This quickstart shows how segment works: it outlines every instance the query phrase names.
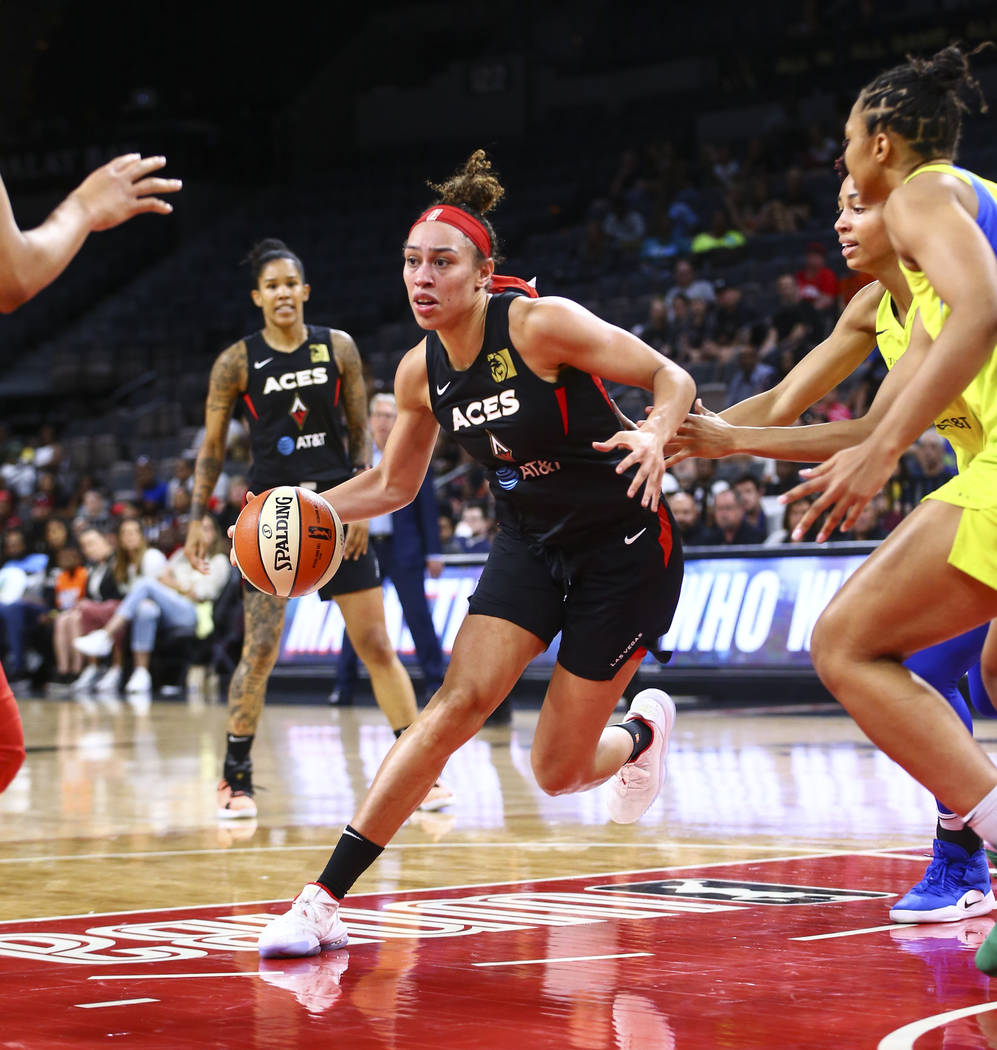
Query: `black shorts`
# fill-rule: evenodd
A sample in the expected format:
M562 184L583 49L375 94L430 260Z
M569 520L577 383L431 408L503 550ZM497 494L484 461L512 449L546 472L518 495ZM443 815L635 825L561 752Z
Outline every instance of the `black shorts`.
M367 552L358 559L344 559L330 581L318 591L320 599L326 601L338 596L374 588L381 585L381 575L379 563L372 543L368 542ZM347 533L350 526L346 526Z
M540 638L548 646L560 630L562 634L557 662L574 675L593 681L607 681L637 650L648 650L664 663L671 655L658 650L658 639L669 630L681 590L684 562L678 531L663 499L658 514L638 508L632 517L592 535L589 545L569 552L547 549L519 534L500 528L477 586L469 601L469 613L492 616L512 622Z

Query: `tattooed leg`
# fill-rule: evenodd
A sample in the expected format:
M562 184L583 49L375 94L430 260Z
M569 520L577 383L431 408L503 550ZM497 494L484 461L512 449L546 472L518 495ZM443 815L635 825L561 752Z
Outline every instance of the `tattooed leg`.
M228 729L231 734L243 736L255 734L263 706L268 678L276 662L285 614L286 599L266 594L247 585L243 594L245 629L241 658L231 680L228 699Z
M410 677L392 647L386 630L382 589L378 587L334 597L343 614L347 632L357 654L368 670L375 699L393 730L405 728L416 719L417 709L414 691Z

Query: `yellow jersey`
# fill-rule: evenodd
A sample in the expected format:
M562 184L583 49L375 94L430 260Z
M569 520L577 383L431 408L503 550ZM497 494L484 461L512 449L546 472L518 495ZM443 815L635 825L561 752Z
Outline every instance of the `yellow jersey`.
M997 507L997 353L992 355L953 405L964 404L967 412L982 428L974 452L968 444L957 449L960 473L928 497L970 508L980 509ZM950 164L936 163L922 166L908 176L906 182L924 172L939 172L957 177L975 190L979 204L976 222L997 254L997 184ZM900 264L914 298L912 308L917 310L929 335L934 339L938 336L950 312L923 272L910 269ZM942 431L952 441L957 431L961 436L963 427L951 426ZM943 415L945 419L955 418L961 413L950 404Z

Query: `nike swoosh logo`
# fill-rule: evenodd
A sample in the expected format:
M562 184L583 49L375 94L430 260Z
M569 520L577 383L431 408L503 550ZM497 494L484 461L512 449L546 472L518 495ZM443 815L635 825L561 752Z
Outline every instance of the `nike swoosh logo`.
M889 330L886 329L882 330L877 330L875 335L879 336L888 332L888 331Z
M442 386L436 386L436 391L438 396L442 395L448 389L452 382L452 380Z
M258 362L254 362L254 368L259 369L265 366L270 363L273 359L273 357L269 357L266 359Z
M632 536L625 537L624 541L626 545L631 545L647 531L647 528L645 527L637 533Z
M345 828L343 832L344 835L348 835L359 841L363 842L363 839L359 835L347 828Z

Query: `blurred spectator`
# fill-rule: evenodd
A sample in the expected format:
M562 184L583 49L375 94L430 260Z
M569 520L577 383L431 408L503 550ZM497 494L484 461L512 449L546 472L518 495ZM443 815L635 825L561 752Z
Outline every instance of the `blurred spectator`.
M78 539L82 537L82 532L87 529L95 529L101 532L109 532L112 528L112 519L107 499L103 493L94 486L84 491L77 512L77 516L73 527ZM86 547L82 547L84 556L87 557Z
M721 279L713 283L716 299L712 314L708 343L712 344L715 357L721 361L727 361L732 358L734 346L742 339L747 338L749 329L756 319L755 313L745 304L740 288Z
M785 273L776 277L775 286L778 303L771 317L770 324L759 351L762 358L778 367L783 352L788 352L794 364L819 341L820 322L813 303L803 298L792 274Z
M96 665L85 666L82 657L72 644L80 635L106 623L117 607L121 594L114 577L114 549L102 531L88 525L80 531L79 540L88 571L84 598L73 608L59 612L55 620L53 640L58 677L55 686L67 686L76 692L86 692L97 679Z
M174 507L174 495L180 489L184 489L189 495L193 489L193 471L196 458L188 450L176 459L173 475L167 483L167 506Z
M804 173L801 168L794 166L786 171L785 182L785 189L781 199L786 210L792 219L792 231L799 231L808 227L812 224L814 213L814 205L813 198L806 185Z
M925 496L934 491L954 476L956 471L954 464L947 463L947 455L950 450L947 443L933 428L924 432L903 458L903 463L906 468L907 477L904 487L904 502L911 508L917 505Z
M881 505L878 499L873 499L862 510L852 529L848 532L836 531L832 537L832 541L859 541L866 542L884 540L886 533L880 521L880 509Z
M459 540L455 537L455 523L450 514L441 511L438 518L442 554L456 554L463 553Z
M746 190L739 182L732 185L726 197L726 205L734 223L748 236L763 234L795 232L795 219L782 200L771 193L767 176L759 172L750 181Z
M131 625L131 645L134 669L125 686L126 693L145 697L151 692L152 680L149 668L158 629L175 629L189 633L191 638L207 637L213 628L211 608L227 584L232 572L214 517L206 514L201 522L210 567L206 575L195 570L188 561L183 548L179 548L170 558L158 579L141 578L135 582L106 625L76 639L73 646L91 658L100 658L111 654L115 636Z
M742 509L745 522L751 527L758 530L764 539L769 533L768 523L762 503L762 487L757 477L751 473L743 473L734 483L734 489Z
M772 387L779 378L775 368L760 359L758 349L749 338L743 341L735 348L736 362L728 384L726 395L726 405L731 406Z
M796 542L811 541L815 539L818 530L813 526L803 540L797 541L792 538L792 532L805 515L812 502L810 498L806 497L795 500L786 505L783 515L781 528L770 533L764 544L768 546Z
M460 546L460 553L487 553L491 548L491 531L492 523L483 502L474 502L465 506L453 533Z
M701 514L700 507L696 500L687 492L680 490L668 494L667 501L679 530L683 546L693 546L705 544L705 530L701 523Z
M653 295L650 300L648 314L645 320L632 328L633 334L655 349L666 356L671 356L672 326L669 320L667 307L664 297L660 295Z
M816 422L833 422L852 418L852 412L848 404L842 400L839 388L835 387L825 395L810 409L808 414Z
M134 479L134 485L137 501L143 515L154 515L163 510L167 507L168 489L167 483L159 479L154 465L149 457L143 455L138 457L135 463Z
M712 325L712 303L704 297L697 296L690 299L686 316L680 320L677 315L674 327L675 337L675 359L685 366L706 362L711 362L715 359L709 339ZM701 379L710 378L706 375L697 377Z
M737 493L734 489L727 488L715 494L713 502L714 527L706 531L705 543L716 546L761 544L765 538L762 531L749 525L744 518L744 511Z
M126 518L118 525L112 572L120 596L124 598L141 579L154 580L158 578L166 566L166 558L162 551L148 544L140 522L134 518ZM87 691L91 686L101 695L115 695L120 686L125 645L124 631L112 635L111 665L100 676L90 675L76 686L78 692ZM90 663L96 671L97 658L91 658Z
M223 503L217 515L220 529L223 535L227 534L228 527L234 524L246 502L248 489L246 477L241 474L231 476L228 482Z
M836 306L839 293L839 282L837 276L826 264L826 254L824 246L818 242L811 242L807 247L802 268L794 276L802 298L813 301L815 308L820 312L827 312Z
M645 222L639 211L629 205L624 197L618 196L612 200L609 211L603 220L602 229L611 250L620 255L636 255L645 234Z
M696 298L703 299L708 303L712 304L715 297L712 284L708 281L697 277L694 265L688 258L682 258L677 260L673 269L673 287L665 294L665 303L668 308L670 319L674 320L672 305L675 298L681 294L689 300Z
M728 250L743 247L746 243L746 238L744 234L730 218L725 208L719 208L714 211L708 228L696 234L692 240L691 251L698 254L720 250Z

